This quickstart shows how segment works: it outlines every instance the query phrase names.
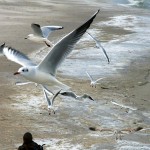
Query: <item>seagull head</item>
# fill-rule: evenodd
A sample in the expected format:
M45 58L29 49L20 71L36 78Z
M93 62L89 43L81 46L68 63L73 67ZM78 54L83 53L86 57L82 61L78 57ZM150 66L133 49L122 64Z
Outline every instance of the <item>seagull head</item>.
M29 73L29 69L26 67L21 67L18 71L13 74L16 75L20 74L25 76L26 75Z
M25 36L25 39L29 39L33 37L34 35L33 34L29 34L26 38Z

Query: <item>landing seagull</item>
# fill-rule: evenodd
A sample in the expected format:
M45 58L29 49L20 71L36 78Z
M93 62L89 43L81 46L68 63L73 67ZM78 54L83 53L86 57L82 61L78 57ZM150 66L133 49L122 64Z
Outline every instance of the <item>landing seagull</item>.
M101 44L101 42L94 37L88 32L86 32L95 42L96 43L96 47L100 49L100 47L103 51L107 59L108 63L110 63L110 61L105 49L103 47Z
M52 98L53 99L49 99L47 94L45 90L43 90L46 101L47 99L48 107L49 112L50 110L49 114L50 116L52 110L55 115L55 110L53 108L54 101L58 95L59 95L61 90L58 91Z
M49 47L53 46L52 44L48 39L48 37L50 34L51 33L54 31L59 30L64 28L61 26L44 26L42 27L38 24L33 24L35 23L31 24L31 26L34 32L34 34L30 34L24 39L28 39L35 42L40 43L44 43Z
M86 73L88 76L91 82L90 85L91 86L96 88L96 86L97 82L103 79L104 78L100 78L94 81L91 75L86 71Z
M74 92L68 91L69 92L65 92L59 93L64 96L68 96L73 98L81 100L79 99L86 99L87 98L93 101L95 100L90 96L86 94L84 94L81 96L76 95Z
M82 36L90 26L97 14L98 14L99 10L88 20L79 27L71 32L60 40L60 41L55 44L51 50L41 62L37 65L30 60L27 56L20 52L10 47L5 46L5 43L0 46L0 54L2 54L8 58L6 59L8 59L17 63L23 66L24 67L19 68L19 70L18 71L13 74L15 75L21 75L26 79L37 84L42 85L43 90L48 94L51 94L51 90L50 92L46 87L47 86L52 86L56 85L60 87L66 87L66 85L56 79L56 72L59 66L65 59L68 55L73 50L73 46L79 41Z

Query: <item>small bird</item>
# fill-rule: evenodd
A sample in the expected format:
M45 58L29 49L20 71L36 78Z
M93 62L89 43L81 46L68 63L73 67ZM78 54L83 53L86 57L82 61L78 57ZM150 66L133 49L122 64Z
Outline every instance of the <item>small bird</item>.
M32 30L33 28L34 34L30 34L24 39L28 39L35 42L40 43L44 43L49 47L53 46L53 44L48 40L48 36L54 31L59 30L64 28L61 26L44 26L42 27L38 24L32 23L31 26Z
M97 82L103 79L104 78L100 78L94 81L91 75L86 71L86 73L88 76L91 82L90 85L91 86L96 88L96 86Z
M58 91L52 98L53 99L49 99L47 95L47 92L43 89L44 94L45 98L47 101L48 105L49 114L50 116L52 110L55 115L55 110L53 108L54 101L58 95L59 95L61 90Z
M101 44L101 42L94 37L88 32L86 31L87 34L94 40L96 44L96 48L100 48L99 49L101 48L103 51L107 59L108 63L110 63L110 61L105 49L103 47Z
M68 91L69 92L65 92L59 93L64 96L68 96L79 100L88 98L89 99L93 101L95 100L90 96L86 94L84 94L81 96L76 95L74 92Z

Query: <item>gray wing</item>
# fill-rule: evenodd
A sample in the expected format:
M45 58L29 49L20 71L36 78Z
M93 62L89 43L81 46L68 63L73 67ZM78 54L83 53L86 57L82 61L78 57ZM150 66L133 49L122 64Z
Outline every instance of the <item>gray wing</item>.
M61 90L59 90L53 97L51 101L52 102L52 106L53 105L55 98L59 95Z
M67 96L75 98L78 96L74 93L72 92L64 92L60 93L61 95L66 96Z
M40 26L41 25L33 23L32 22L31 27L33 30L35 35L42 37L44 37Z
M90 19L78 28L74 30L70 33L67 35L57 43L56 44L44 59L39 65L38 68L43 71L49 73L54 76L55 76L56 72L57 69L60 64L68 55L72 50L74 45L75 45L86 31L90 26L97 14L98 14L99 10L90 18Z
M86 71L86 73L90 79L92 82L93 80L93 79L91 75Z
M42 28L41 26L42 33L45 38L49 38L47 37L54 31L59 30L64 28L61 26L43 26Z
M6 58L19 64L23 66L35 66L35 65L27 56L20 52L10 47L5 46L5 43L1 45L0 48L0 54L4 55L5 57L6 55Z
M81 97L86 98L88 98L93 101L95 100L89 95L85 94Z
M89 32L85 32L88 33L89 36L96 42L97 42L97 39L92 36Z
M107 54L105 49L103 47L100 42L98 42L101 48L105 55L107 59L108 63L110 63L110 60Z
M50 100L47 95L47 94L43 88L43 90L45 99L47 100L48 106L52 106L52 104Z
M95 42L99 49L100 48L101 48L107 59L108 63L110 63L110 61L105 49L103 47L100 42L100 41L95 38L88 32L85 33L89 33L88 34Z
M95 81L95 83L96 83L104 78L100 78Z
M19 86L22 85L26 85L31 83L35 83L33 82L18 82L20 81L17 82L14 84Z

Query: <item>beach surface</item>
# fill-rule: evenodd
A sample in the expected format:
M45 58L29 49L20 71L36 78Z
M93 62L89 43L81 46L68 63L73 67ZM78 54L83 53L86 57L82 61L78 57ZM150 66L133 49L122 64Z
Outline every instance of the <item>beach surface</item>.
M90 95L95 101L91 101L87 99L81 100L77 100L67 97L59 96L54 103L56 114L49 115L47 108L47 104L41 88L32 84L21 86L16 86L15 82L25 80L21 77L12 75L17 71L20 66L0 56L0 131L1 135L0 142L0 149L5 150L16 150L22 143L22 137L25 132L32 132L35 142L41 144L46 144L44 150L84 150L98 150L102 149L113 150L141 150L150 150L150 82L150 56L149 52L150 48L149 35L149 9L140 8L122 5L104 0L91 2L87 0L82 1L78 1L69 0L64 2L57 0L50 0L38 1L32 0L20 1L6 0L0 2L0 37L1 45L4 41L8 45L26 54L39 63L49 50L47 48L41 52L40 50L46 47L42 44L38 44L24 39L28 34L32 33L31 23L37 23L42 26L47 25L59 25L65 28L56 32L48 38L55 43L68 33L82 24L99 9L101 10L88 31L100 40L108 53L111 61L109 65L101 50L94 48L94 41L86 34L75 47L73 51L57 71L57 78L66 85L70 86L72 91L79 95L86 93ZM90 86L90 82L85 72L87 71L96 79L101 77L105 79L100 81L96 88Z

